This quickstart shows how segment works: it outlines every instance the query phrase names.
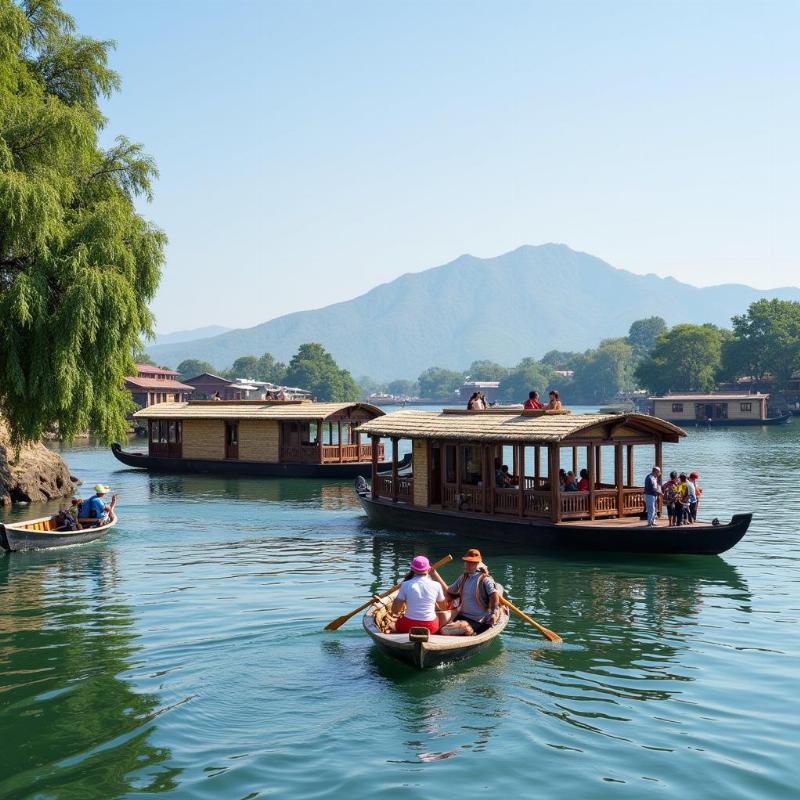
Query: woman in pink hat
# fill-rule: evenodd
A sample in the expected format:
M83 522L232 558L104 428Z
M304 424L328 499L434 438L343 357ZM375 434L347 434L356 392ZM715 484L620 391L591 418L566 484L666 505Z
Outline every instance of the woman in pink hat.
M403 581L390 610L393 615L399 614L405 604L405 611L396 622L395 633L407 633L413 627L425 627L433 634L437 633L440 625L436 610L446 610L447 606L443 590L439 582L433 580L429 574L431 570L429 559L424 556L416 556L411 562L412 575Z

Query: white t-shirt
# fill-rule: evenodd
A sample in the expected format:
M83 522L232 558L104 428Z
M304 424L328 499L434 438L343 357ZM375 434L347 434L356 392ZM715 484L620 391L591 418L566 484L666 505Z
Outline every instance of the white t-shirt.
M436 619L435 603L445 599L441 585L426 575L416 575L410 579L402 583L397 595L397 599L405 601L407 606L403 616L407 618L418 621L431 621Z

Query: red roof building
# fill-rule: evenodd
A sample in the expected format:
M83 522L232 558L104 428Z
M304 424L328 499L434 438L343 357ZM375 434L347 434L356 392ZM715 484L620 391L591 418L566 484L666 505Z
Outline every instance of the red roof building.
M136 364L137 375L125 378L125 386L132 394L134 401L141 409L162 402L184 402L194 390L194 387L183 383L177 380L178 375L176 371L164 369L146 364Z

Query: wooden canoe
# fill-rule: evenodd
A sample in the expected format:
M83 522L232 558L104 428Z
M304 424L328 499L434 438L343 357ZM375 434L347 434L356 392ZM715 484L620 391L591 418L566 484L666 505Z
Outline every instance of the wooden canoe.
M387 655L409 664L419 669L433 667L443 663L461 660L487 647L507 626L509 619L509 612L505 606L501 607L501 614L497 624L480 634L472 636L456 636L430 635L426 629L417 629L425 632L420 637L412 634L383 633L378 625L396 596L395 592L369 608L363 618L363 627L380 651Z
M56 515L28 520L17 523L0 524L0 544L5 550L16 551L45 549L89 542L103 537L117 523L117 518L112 510L110 522L104 525L92 527L89 520L81 521L81 531L56 531Z

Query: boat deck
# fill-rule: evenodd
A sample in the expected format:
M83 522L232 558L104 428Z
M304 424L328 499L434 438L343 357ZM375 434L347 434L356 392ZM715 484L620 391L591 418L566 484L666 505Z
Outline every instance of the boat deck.
M571 520L556 524L558 525L576 527L584 527L601 528L606 527L623 528L647 528L646 520L642 520L637 516L633 517L613 517L591 520L587 519L583 520ZM706 528L713 527L712 522L698 519L695 523L679 526L690 528ZM655 521L655 527L662 528L670 528L667 517L663 517Z

